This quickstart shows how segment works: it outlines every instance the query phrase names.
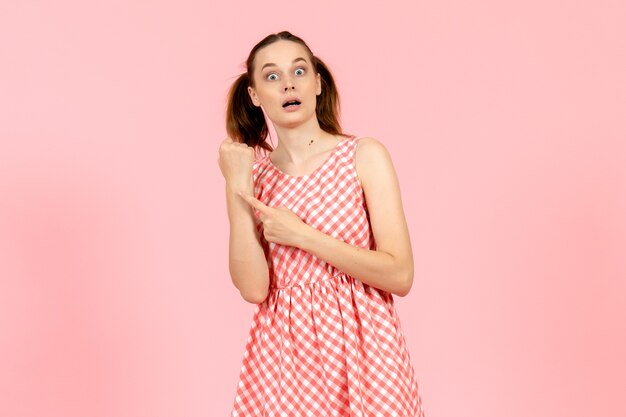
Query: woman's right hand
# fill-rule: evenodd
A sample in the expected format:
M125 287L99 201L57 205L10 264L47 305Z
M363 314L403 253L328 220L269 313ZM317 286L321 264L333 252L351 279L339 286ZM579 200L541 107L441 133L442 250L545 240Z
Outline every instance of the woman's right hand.
M252 168L255 154L254 148L242 143L233 141L230 137L226 137L221 143L219 149L218 164L228 186L235 190L245 190L247 186L252 185Z

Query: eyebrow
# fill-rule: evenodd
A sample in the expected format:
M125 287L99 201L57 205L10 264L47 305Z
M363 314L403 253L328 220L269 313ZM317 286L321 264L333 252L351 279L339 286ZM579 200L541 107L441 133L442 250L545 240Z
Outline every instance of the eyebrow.
M272 63L267 63L262 66L261 71L267 67L270 66L277 66L276 64ZM295 59L294 59L292 63L297 63L295 62L302 61L307 62L306 59L302 58L303 57L299 57Z

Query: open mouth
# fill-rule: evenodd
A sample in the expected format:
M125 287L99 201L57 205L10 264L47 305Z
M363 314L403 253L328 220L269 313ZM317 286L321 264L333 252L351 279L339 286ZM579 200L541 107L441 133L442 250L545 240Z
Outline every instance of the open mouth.
M285 108L293 107L298 106L302 103L297 100L292 100L285 102L282 107Z

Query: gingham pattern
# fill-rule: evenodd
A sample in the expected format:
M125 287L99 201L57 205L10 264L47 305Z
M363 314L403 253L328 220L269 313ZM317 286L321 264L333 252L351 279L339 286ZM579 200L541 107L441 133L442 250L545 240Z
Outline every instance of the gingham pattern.
M231 417L297 417L301 416L322 417L424 417L418 386L392 294L367 285L322 260L298 248L269 242L262 236L262 224L255 210L257 227L270 269L270 292L265 301L259 304L254 314L246 345ZM287 206L308 224L327 234L356 246L376 249L363 192L356 175L354 155L359 138L352 136L341 141L322 165L311 174L297 177L286 174L273 165L267 154L253 164L254 193L259 200L271 207Z

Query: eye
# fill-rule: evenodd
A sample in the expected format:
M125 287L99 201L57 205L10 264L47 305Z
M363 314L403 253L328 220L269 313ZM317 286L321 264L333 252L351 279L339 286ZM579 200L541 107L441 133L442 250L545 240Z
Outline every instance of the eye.
M278 77L276 73L271 73L267 75L266 78L267 79L271 81L273 81L277 79Z
M299 68L297 69L296 70L296 75L300 75L304 74L305 71L304 68ZM300 73L297 72L301 71L300 72Z

